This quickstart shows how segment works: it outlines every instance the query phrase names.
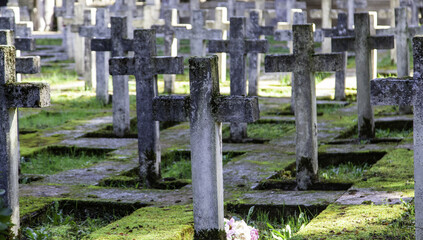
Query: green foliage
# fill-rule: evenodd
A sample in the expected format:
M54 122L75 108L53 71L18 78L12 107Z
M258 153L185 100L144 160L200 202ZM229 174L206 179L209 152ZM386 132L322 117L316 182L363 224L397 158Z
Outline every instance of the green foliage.
M413 132L412 129L397 130L383 129L376 129L375 134L376 138L403 138L407 137Z
M315 74L315 78L316 84L320 83L321 82L326 78L332 75L334 73L326 72L316 72Z
M259 139L271 139L280 138L294 131L295 131L295 124L291 123L254 123L252 124L248 124L247 129L248 137ZM223 138L229 138L230 133L229 126L224 126L222 130L222 134Z
M11 235L10 228L14 225L11 221L12 209L11 209L7 207L6 206L4 202L3 195L5 194L5 190L4 189L0 189L0 240L3 240L10 239Z
M370 167L366 162L362 165L356 165L350 162L346 163L335 166L333 165L323 168L319 169L319 178L322 179L329 180L350 181L354 181L361 180L363 176L363 175Z
M62 45L62 39L35 39L35 42L37 46L48 45L54 45L58 46Z

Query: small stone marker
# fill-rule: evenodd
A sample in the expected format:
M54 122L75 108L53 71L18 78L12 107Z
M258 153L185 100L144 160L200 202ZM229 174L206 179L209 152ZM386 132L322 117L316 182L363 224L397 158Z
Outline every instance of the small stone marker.
M396 78L378 79L372 80L370 84L371 94L371 103L375 105L414 105L413 136L414 134L414 166L415 196L414 200L415 204L416 228L416 239L420 239L423 235L423 150L423 67L423 59L422 55L423 51L423 37L414 37L413 42L414 68L414 74L413 78Z
M338 16L337 26L335 28L327 29L322 29L323 32L325 37L346 36L353 36L355 35L354 30L347 29L347 25L348 17L346 13L339 13ZM341 71L337 71L335 75L335 100L337 100L342 101L346 99L345 88L346 75L347 57L347 53L343 52L345 55L345 62L344 67Z
M190 97L174 96L161 96L153 99L154 119L158 121L190 121L190 136L193 196L195 239L225 239L224 224L224 210L222 160L222 122L253 122L259 119L258 97L220 96L217 61L216 55L211 57L190 59Z
M409 27L407 21L407 8L395 8L395 28L385 29L376 29L377 34L393 34L395 37L395 42L397 65L397 77L404 77L409 76L409 52L408 39L410 39L417 35L423 34L423 27L419 26ZM412 112L410 106L399 106L399 111L404 114L408 114Z
M129 101L129 97L128 76L113 76L113 126L114 134L119 137L123 137L128 132L130 128ZM111 17L111 38L99 38L91 40L91 51L110 51L112 57L124 57L128 51L132 51L132 39L127 39L127 22L126 17ZM109 65L109 69L113 66Z
M371 61L370 55L372 49L392 49L394 46L394 36L370 36L370 22L368 13L356 13L354 18L355 26L355 37L332 37L332 51L336 52L349 51L355 51L356 72L357 80L357 94L358 116L358 135L360 140L374 138L375 135L373 109L370 103L370 87L369 82L373 74L373 70L370 65Z
M272 26L260 26L261 11L255 10L250 10L250 16L249 20L247 24L247 38L252 39L258 40L265 35L273 35L274 29ZM248 96L258 96L258 81L260 74L260 55L257 53L248 53L248 62L249 66L248 73L248 78L249 82L248 87Z
M152 28L156 30L156 33L160 33L164 34L164 55L169 56L177 56L177 48L178 42L175 36L176 29L187 28L180 26L174 26L178 23L177 18L178 18L176 9L168 9L163 11L163 16L165 24L161 26L157 25L153 25ZM175 75L163 74L164 84L164 93L171 94L174 92L174 84L176 76Z
M246 22L244 17L234 17L230 19L230 36L229 40L209 40L209 53L217 53L224 52L229 53L230 57L230 94L234 96L246 96L246 80L245 76L246 58L246 53L263 53L267 52L268 48L267 40L252 40L246 39ZM247 136L247 123L240 123L232 122L230 128L230 136L232 142L242 142Z
M160 158L161 160L159 141L159 127L158 122L153 120L153 98L157 96L157 74L183 74L183 57L156 57L156 43L155 30L135 30L134 34L133 49L135 53L133 58L123 57L115 58L111 58L109 62L110 75L135 75L136 83L138 143L140 170L140 176L146 186L151 187L160 177ZM168 113L171 115L173 111Z
M228 30L229 30L230 22L226 19L228 19L227 8L225 7L217 7L215 10L215 20L211 21L212 20L206 20L206 24L207 28L214 29L218 29L222 31L222 40L227 40ZM226 80L226 71L227 67L226 62L226 53L217 53L219 64L219 77L220 81L225 82Z
M74 51L74 47L73 43L74 39L72 35L71 29L71 25L73 21L75 15L74 10L74 0L62 0L62 6L60 7L56 7L55 9L55 13L56 17L62 17L63 19L63 43L62 44L65 48L67 56L72 60L75 56Z
M307 190L317 179L318 162L317 129L316 95L314 73L318 71L337 71L343 68L344 59L345 55L340 53L324 54L314 54L313 27L313 24L293 25L293 29L294 55L267 55L265 58L265 72L293 72L294 80L295 109L299 109L295 112L296 132L296 156L297 178L297 188L300 190Z
M15 64L19 66L19 62L15 62L15 48L12 46L3 46L0 46L0 189L7 191L3 197L7 207L12 208L12 223L16 225L11 230L16 234L19 228L19 177L18 170L20 158L18 136L18 121L17 108L34 108L45 107L50 104L49 84L39 83L20 83L16 82Z
M185 29L176 29L175 36L179 39L189 39L190 43L191 55L194 56L204 56L206 52L205 47L205 40L218 40L222 39L222 30L210 30L205 28L205 12L201 10L196 10L192 12L192 17L193 21L191 30Z
M95 57L95 67L86 66L86 69L91 69L92 73L86 72L87 78L92 78L91 82L96 81L96 98L104 104L108 104L109 100L108 87L109 83L108 64L108 57L106 52L97 51ZM96 19L95 26L92 26L89 19L85 19L87 24L84 26L79 27L79 32L80 36L85 37L86 42L87 50L86 54L91 54L91 38L110 38L110 30L108 27L109 18L107 10L104 8L96 8ZM91 56L85 55L89 58ZM88 12L87 15L88 18Z

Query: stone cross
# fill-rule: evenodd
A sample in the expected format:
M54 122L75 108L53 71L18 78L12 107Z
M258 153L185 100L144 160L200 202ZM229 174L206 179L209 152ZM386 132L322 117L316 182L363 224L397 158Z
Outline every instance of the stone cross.
M291 18L291 9L298 8L305 9L305 3L303 2L296 2L296 0L275 0L275 2L276 22L290 22Z
M110 38L97 38L91 40L91 50L96 51L111 52L111 57L124 57L128 51L132 51L132 39L127 39L127 22L126 17L111 17L111 23ZM129 99L128 76L113 76L113 108L113 126L114 134L119 137L123 137L129 130L130 126Z
M224 239L224 210L222 160L222 122L253 122L259 119L258 97L228 96L220 96L219 91L219 84L217 62L216 55L204 58L193 57L189 60L190 66L190 97L174 96L164 96L156 97L153 102L154 119L158 121L190 121L190 136L193 196L195 239Z
M409 27L407 21L407 8L395 8L395 28L385 29L377 29L376 32L378 34L393 34L395 37L395 42L397 65L397 76L402 77L409 76L409 47L408 43L410 39L417 35L423 34L423 27L417 26L413 27ZM411 113L411 106L399 106L400 113L406 114Z
M246 80L245 76L246 58L246 53L264 53L268 51L268 45L267 40L252 40L246 39L246 21L244 17L234 17L230 19L230 35L229 40L209 40L209 53L217 53L224 52L229 53L230 57L230 94L234 96L246 96ZM247 127L246 123L240 123L232 122L230 128L231 141L236 142L242 142L243 139L247 138Z
M123 57L115 58L111 58L109 62L110 75L135 75L136 83L136 95L138 140L138 144L140 168L140 176L146 186L151 187L160 177L160 162L159 127L158 122L153 120L153 98L157 96L157 74L183 74L183 57L156 57L156 41L155 30L135 30L134 34L133 49L135 53L133 58Z
M79 34L80 36L84 38L84 72L83 76L85 81L85 88L86 90L90 90L96 86L95 82L95 73L96 69L94 64L93 61L95 61L95 57L92 56L91 49L91 37L85 36L83 35L85 34ZM94 9L86 9L88 10L84 10L83 25L79 26L79 30L82 27L89 28L92 24L92 19L91 15L92 15Z
M348 29L347 26L348 17L346 13L339 13L338 16L337 26L335 28L327 29L322 29L323 32L325 37L346 36L353 36L355 35L354 30ZM347 59L347 53L343 52L345 55L345 60L344 67L341 71L337 71L335 75L335 100L339 100L341 101L346 99L345 88L346 73Z
M410 9L411 11L411 25L417 26L419 23L419 12L418 7L415 1L416 0L401 0L400 3L400 7L406 7Z
M352 29L354 24L354 15L355 9L366 9L367 7L367 0L336 0L336 4L338 7L339 8L343 9L347 9L347 23L348 29ZM339 17L339 12L338 15Z
M336 71L342 69L345 55L337 53L325 54L314 54L313 28L313 24L305 24L301 25L293 25L293 30L294 54L290 55L267 55L265 58L265 72L293 72L294 86L295 105L296 139L296 156L297 178L297 188L301 190L307 190L317 179L318 161L317 128L316 95L314 73L318 71Z
M14 45L17 50L27 51L31 51L35 50L35 39L31 37L18 36L17 34L17 30L19 27L15 24L15 20L14 17L0 17L0 30L9 30L14 31L15 35L14 41L13 41L12 45ZM2 43L0 44L4 44L6 43Z
M215 20L206 20L206 27L210 29L217 29L222 30L222 40L227 40L227 38L230 22L228 21L227 8L225 7L217 7L215 10ZM225 82L226 80L226 53L217 53L219 64L219 77L220 81Z
M176 29L187 28L180 25L176 26L178 23L177 9L167 9L163 11L163 16L165 23L164 25L153 25L152 28L156 30L156 33L160 33L164 34L164 55L169 56L177 56L177 48L178 42L175 36ZM176 76L174 75L165 74L163 77L164 79L164 93L171 94L174 92L174 84Z
M274 29L272 26L261 26L260 23L261 15L261 11L257 10L250 10L250 17L247 23L247 39L252 39L259 40L262 36L267 35L273 35ZM257 53L248 53L248 62L249 66L248 71L248 82L249 80L248 89L248 96L258 96L258 81L260 74L260 55Z
M22 62L28 61L28 58L15 62L15 47L2 45L0 48L0 189L7 191L3 197L6 206L12 209L12 223L16 225L11 230L16 234L19 230L19 175L18 170L20 158L19 153L18 130L18 119L17 108L36 108L48 106L50 102L49 85L44 83L18 83L15 78L16 74L15 69L23 67Z
M371 49L392 49L394 46L394 36L370 36L370 21L368 13L356 13L354 18L355 26L355 36L339 37L332 37L332 51L336 52L349 51L355 51L356 72L357 80L357 95L358 117L358 135L360 140L374 138L375 135L373 109L370 103L370 91L369 82L373 74L373 69L371 66Z
M423 47L423 37L414 37L413 42L414 68L414 74L413 78L396 78L378 79L372 80L370 84L371 94L371 102L375 105L414 105L413 136L414 134L414 166L415 196L414 203L415 201L416 228L416 239L422 239L423 233L423 164L423 87L423 63L422 59Z
M73 0L62 0L62 6L60 7L55 7L55 13L56 17L62 17L63 19L63 44L62 44L65 48L67 56L71 59L75 58L74 52L73 40L74 41L71 31L71 25L73 21L75 14L74 9L74 5L75 1Z
M136 8L135 0L116 0L114 4L109 7L110 16L115 17L120 17L125 16L127 21L126 25L127 25L126 29L127 33L124 33L130 38L132 38L133 30L133 21L134 15L133 17L133 12Z
M205 28L205 12L201 10L196 10L192 12L193 23L192 21L192 30L184 29L177 29L175 33L177 39L189 39L190 43L191 55L194 56L204 56L206 52L205 49L205 40L218 40L222 39L222 30L209 30Z
M97 51L95 54L95 63L90 66L86 66L86 80L91 78L91 85L94 85L95 80L96 92L96 98L104 104L107 104L109 101L108 86L109 81L108 66L108 62L107 52ZM109 17L106 8L97 8L96 13L96 17L95 26L91 25L91 22L88 16L91 16L90 12L86 13L87 15L85 20L87 25L79 27L79 32L80 36L85 37L85 43L87 47L86 54L86 58L91 58L91 38L110 38L110 28L108 28ZM86 64L93 62L91 61L86 61ZM88 69L91 69L91 72L88 72Z

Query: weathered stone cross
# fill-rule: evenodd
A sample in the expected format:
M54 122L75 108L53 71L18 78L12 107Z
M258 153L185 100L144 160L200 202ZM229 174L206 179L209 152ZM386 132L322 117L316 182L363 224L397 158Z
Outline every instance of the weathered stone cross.
M205 49L205 40L218 40L222 39L222 31L213 29L210 30L205 28L205 12L201 10L196 10L192 12L192 30L184 29L176 29L175 36L179 39L189 39L190 41L191 56L204 56L206 52Z
M70 59L75 57L74 53L73 38L71 30L71 24L73 23L75 14L74 9L75 0L62 0L62 6L60 7L55 7L55 13L56 17L62 17L63 21L63 42L64 40L63 46L65 46L66 53Z
M0 189L4 189L6 192L3 198L7 206L12 209L12 221L15 225L12 230L16 234L19 227L19 177L18 170L20 158L19 153L18 130L18 121L17 108L36 108L48 106L50 102L49 85L44 83L20 83L16 82L16 76L15 67L20 66L19 62L15 62L15 48L12 46L6 46L2 45L0 48Z
M190 67L190 97L174 96L162 96L154 98L153 105L154 119L158 121L190 121L190 136L193 196L195 239L222 239L220 233L225 237L223 221L224 210L223 191L222 154L222 122L253 122L259 119L258 97L220 96L217 62L217 56L203 58L193 58L189 59Z
M226 19L228 19L227 8L225 7L217 7L215 10L215 20L206 20L206 27L210 29L218 29L222 30L222 40L227 40L228 30L229 30L230 22ZM226 53L217 53L219 64L219 77L220 81L225 82L226 80Z
M301 190L307 190L317 179L318 162L317 141L317 125L316 98L314 72L321 71L336 71L342 68L345 55L340 53L322 54L314 54L313 27L313 24L293 25L294 55L267 55L265 58L265 72L293 72L294 86L295 105L296 137L296 156L297 178L297 188Z
M246 81L245 76L246 58L246 54L254 52L257 53L263 53L267 52L268 48L267 40L250 40L245 38L246 34L246 23L244 17L234 17L230 19L230 40L209 40L209 53L217 53L224 52L229 53L230 57L230 94L236 96L246 96ZM242 142L243 139L247 138L247 123L241 123L231 122L230 131L231 141L236 142Z
M371 97L371 103L375 105L414 105L413 136L414 134L414 167L415 195L416 235L416 239L422 239L423 233L423 149L423 66L423 37L414 37L413 42L414 68L414 74L413 78L397 78L377 79L370 81Z
M304 9L305 7L305 3L303 2L296 2L296 0L275 0L275 2L276 22L289 22L291 18L291 9L294 9L299 8Z
M20 26L16 26L14 17L0 17L0 29L3 30L9 30L14 31L15 38L11 44L12 45L14 45L17 50L27 51L31 51L35 50L35 39L31 37L25 37L17 36L16 30ZM11 43L0 42L1 45L6 45Z
M110 51L112 57L124 57L128 51L132 51L132 47L133 39L127 39L127 22L126 17L111 17L111 33L110 38L99 38L91 40L91 51ZM123 137L129 130L130 126L129 103L129 99L128 76L113 76L113 126L114 134L119 137Z
M348 17L346 13L339 13L338 16L337 25L335 28L327 29L322 29L322 31L325 37L346 36L354 36L355 34L354 30L347 29L347 25ZM335 75L335 100L345 100L346 96L345 91L346 70L347 62L347 53L343 52L345 55L345 62L344 67L341 71L337 71Z
M386 34L393 34L395 37L395 44L397 64L397 76L402 77L409 76L409 47L408 43L410 39L417 35L423 34L423 27L419 26L409 27L407 21L407 9L403 7L404 8L395 8L395 28L383 29L377 29L376 33L381 35ZM406 114L411 113L411 106L399 106L399 112Z
M176 26L178 23L177 9L167 9L163 11L163 16L165 24L160 26L158 25L153 25L151 28L156 30L156 33L164 33L164 56L177 56L177 47L178 43L175 35L176 29L182 29L187 27L180 25ZM163 76L164 80L164 93L170 94L174 92L175 75L169 75L167 74Z
M94 85L94 81L96 81L96 98L103 103L107 104L109 100L108 89L109 76L108 71L108 60L106 56L106 52L97 51L95 58L95 65L91 63L91 38L110 38L110 29L108 26L109 18L107 10L104 8L96 8L96 17L95 26L91 25L91 14L89 10L85 10L89 12L84 12L84 22L85 26L79 26L79 32L80 36L85 37L85 54L86 60L85 62L86 66L84 67L85 71L85 77L88 84Z
M369 82L371 78L373 69L370 65L371 61L371 49L392 49L394 46L394 36L370 36L370 21L368 13L356 13L354 18L355 26L355 37L332 37L332 51L336 52L351 51L355 51L356 72L357 80L357 95L358 117L358 133L359 139L370 139L375 137L373 109L370 103L370 84Z
M250 10L250 17L247 23L247 39L253 39L257 40L261 38L261 36L268 35L273 35L274 29L272 26L261 26L259 22L261 18L261 11L255 10ZM249 80L248 89L248 96L258 96L258 81L260 74L260 55L257 53L248 53L248 62L249 66L248 73L248 82Z
M153 98L157 96L157 74L183 74L183 57L156 57L156 41L155 30L135 30L134 34L133 49L135 53L133 58L124 57L114 58L110 58L109 65L110 74L114 76L119 75L135 75L136 83L136 95L138 140L138 144L140 168L140 176L144 184L149 187L154 186L154 184L160 176L160 163L159 128L158 122L153 120ZM174 111L173 110L167 113L171 115Z

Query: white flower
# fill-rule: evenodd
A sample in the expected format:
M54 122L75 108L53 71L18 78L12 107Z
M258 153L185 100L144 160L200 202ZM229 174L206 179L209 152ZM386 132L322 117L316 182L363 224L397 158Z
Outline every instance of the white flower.
M225 231L227 235L227 240L258 240L258 230L252 227L247 225L243 220L239 221L235 221L232 217L230 220L225 219Z

